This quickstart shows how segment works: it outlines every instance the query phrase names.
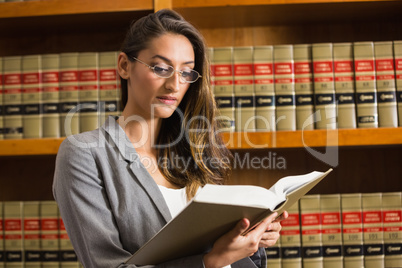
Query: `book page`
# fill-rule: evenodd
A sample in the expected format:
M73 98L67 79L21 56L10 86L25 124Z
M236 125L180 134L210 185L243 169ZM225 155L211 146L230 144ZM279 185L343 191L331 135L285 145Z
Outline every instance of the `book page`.
M270 191L274 192L277 196L283 197L304 185L318 178L324 174L320 172L315 171L304 175L290 176L285 177L277 181L270 189Z

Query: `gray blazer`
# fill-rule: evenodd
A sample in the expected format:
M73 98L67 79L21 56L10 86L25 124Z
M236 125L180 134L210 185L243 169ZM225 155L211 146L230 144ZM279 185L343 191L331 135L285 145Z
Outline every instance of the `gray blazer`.
M69 236L79 259L85 267L101 268L122 267L137 267L133 265L124 265L125 261L167 223L171 218L169 210L161 192L153 179L139 160L138 155L122 129L117 123L115 118L109 117L100 129L76 135L70 136L63 141L57 155L53 187L53 193L58 205ZM169 261L156 267L203 267L202 254ZM262 267L266 267L265 250L261 249L254 257L243 259L233 264L232 267L257 267L256 263L260 263Z

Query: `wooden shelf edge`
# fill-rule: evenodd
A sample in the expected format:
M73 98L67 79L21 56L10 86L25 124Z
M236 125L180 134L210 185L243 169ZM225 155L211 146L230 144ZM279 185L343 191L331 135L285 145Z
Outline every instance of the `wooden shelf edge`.
M173 9L189 8L220 7L233 7L250 6L259 5L263 6L272 5L278 5L301 4L316 4L339 3L346 3L369 2L389 2L394 0L251 0L247 1L241 0L224 0L220 1L212 0L194 0L190 1L186 0L172 0L172 5Z
M276 148L296 148L317 147L338 146L342 147L351 146L395 145L402 145L402 127L397 128L350 129L319 130L293 131L259 132L226 132L222 133L223 140L229 149L253 149ZM53 155L57 154L58 149L64 138L45 138L41 139L0 140L0 156L46 155Z
M0 140L0 156L17 156L40 155L56 155L60 145L64 138L43 138L39 139L32 139L10 140Z
M36 17L41 16L49 16L66 15L85 14L106 13L117 12L136 11L153 10L153 0L121 0L117 1L103 0L89 0L85 1L79 0L71 0L67 1L63 0L52 0L42 1L37 1L9 2L0 3L0 18Z

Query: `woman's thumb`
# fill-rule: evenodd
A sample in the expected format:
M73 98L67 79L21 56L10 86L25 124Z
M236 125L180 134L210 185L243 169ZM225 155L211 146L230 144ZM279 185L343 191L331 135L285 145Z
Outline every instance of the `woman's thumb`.
M247 230L250 225L250 221L248 219L244 218L243 219L239 221L234 229L232 230L234 235L237 236L242 234Z

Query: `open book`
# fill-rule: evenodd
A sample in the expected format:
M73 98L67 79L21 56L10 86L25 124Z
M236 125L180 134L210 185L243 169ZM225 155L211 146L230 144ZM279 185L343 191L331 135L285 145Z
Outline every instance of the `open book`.
M250 230L264 219L276 211L279 215L295 203L327 175L333 169L329 169L326 173L316 171L303 175L285 177L279 180L269 189L257 186L237 185L212 185L208 184L201 189L187 206L174 218L170 221L151 239L127 260L126 264L147 265L155 265L170 260L201 253L207 252L218 238L232 229L242 219L247 217L250 221Z

